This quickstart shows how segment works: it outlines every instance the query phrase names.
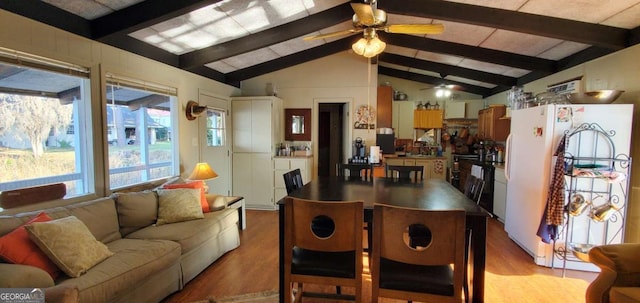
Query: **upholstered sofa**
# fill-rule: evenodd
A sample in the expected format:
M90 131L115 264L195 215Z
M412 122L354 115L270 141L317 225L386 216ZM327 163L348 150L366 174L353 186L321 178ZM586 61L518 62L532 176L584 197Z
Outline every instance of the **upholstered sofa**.
M640 243L629 243L627 244L619 244L605 245L594 247L589 252L589 260L600 268L601 271L596 278L589 286L586 293L586 303L621 303L640 302Z
M72 221L85 226L98 243L89 243L101 246L91 251L104 251L107 255L96 264L89 267L70 274L58 264L66 262L58 260L53 262L61 271L54 275L36 266L14 264L0 260L0 288L40 288L44 290L47 302L158 302L172 293L181 290L183 286L225 253L239 246L238 210L225 207L229 197L208 195L203 197L210 208L210 212L203 212L196 218L168 220L162 218L162 205L176 206L174 202L168 203L165 199L173 197L179 192L188 192L190 196L196 189L171 189L173 196L163 195L162 190L122 193L89 201L33 211L15 213L8 215L0 212L0 238L23 226L38 248L50 248L35 234L43 227L49 227L52 222ZM51 221L26 224L32 218L40 216L44 212ZM77 239L65 239L70 243L75 243ZM51 258L49 250L46 255Z

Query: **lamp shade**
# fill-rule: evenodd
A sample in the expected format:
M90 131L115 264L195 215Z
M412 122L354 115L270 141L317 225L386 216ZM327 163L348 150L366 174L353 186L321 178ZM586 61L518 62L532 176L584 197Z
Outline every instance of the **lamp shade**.
M205 162L200 162L202 163L197 163L196 166L191 174L188 179L193 180L207 180L215 178L219 177L218 176L218 174L211 168L209 164Z

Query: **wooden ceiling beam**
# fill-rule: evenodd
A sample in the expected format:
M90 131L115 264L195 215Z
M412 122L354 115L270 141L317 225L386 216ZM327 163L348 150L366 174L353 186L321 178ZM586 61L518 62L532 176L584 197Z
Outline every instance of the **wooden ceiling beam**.
M517 78L491 73L456 66L418 59L389 53L384 53L379 56L379 60L383 62L423 70L436 72L436 73L459 77L498 85L512 86L517 84Z
M378 66L378 73L389 76L407 80L429 84L433 85L448 84L456 85L462 88L463 91L479 95L483 97L487 97L491 91L491 89L487 88L460 82L448 80L436 77L408 72L382 66Z
M380 38L388 44L425 51L463 57L476 60L533 71L537 70L549 72L555 72L556 68L555 61L551 60L517 54L462 44L401 34L389 34L379 33Z

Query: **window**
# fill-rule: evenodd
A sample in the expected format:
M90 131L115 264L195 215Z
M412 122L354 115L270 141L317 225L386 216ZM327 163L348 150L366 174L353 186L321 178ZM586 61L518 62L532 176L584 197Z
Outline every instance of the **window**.
M207 146L213 147L224 146L225 144L225 139L226 135L225 130L225 119L226 113L224 110L214 109L207 109L206 118L207 116Z
M110 188L115 189L166 177L178 175L178 141L176 137L177 131L177 115L178 109L175 89L165 88L133 80L107 75L106 103L107 121L108 164Z
M63 182L67 189L67 197L80 195L94 192L92 168L87 164L92 162L90 149L93 145L91 138L90 101L89 69L20 52L0 48L0 70L3 74L0 78L0 191L4 191Z

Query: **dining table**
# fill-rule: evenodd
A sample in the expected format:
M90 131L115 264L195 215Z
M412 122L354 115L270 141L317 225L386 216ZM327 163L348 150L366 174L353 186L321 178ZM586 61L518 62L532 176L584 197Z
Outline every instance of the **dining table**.
M343 177L329 177L319 176L287 196L302 199L324 201L345 201L360 200L364 201L364 219L368 227L368 245L370 250L372 244L371 239L374 203L426 210L464 210L466 214L466 230L470 232L469 255L467 262L469 277L472 281L469 285L470 302L484 302L487 221L491 214L478 205L453 186L444 180L436 179L427 179L417 182L410 182L389 178L375 178L368 180L355 180ZM280 302L283 302L285 294L284 275L284 219L285 207L284 198L278 202L279 211L279 280Z

